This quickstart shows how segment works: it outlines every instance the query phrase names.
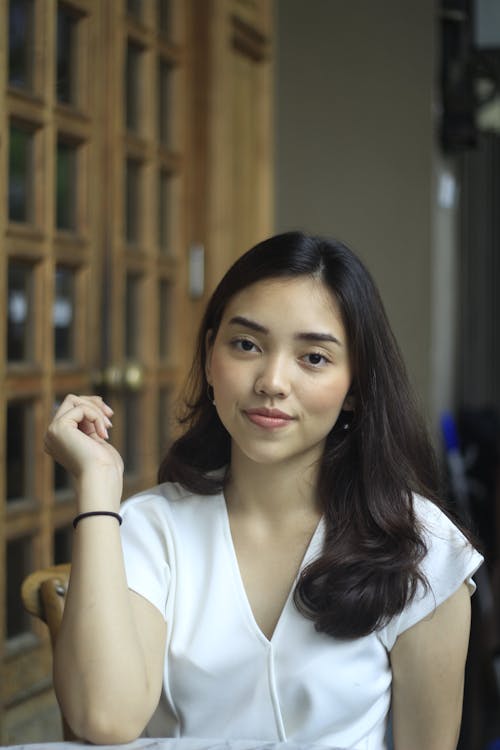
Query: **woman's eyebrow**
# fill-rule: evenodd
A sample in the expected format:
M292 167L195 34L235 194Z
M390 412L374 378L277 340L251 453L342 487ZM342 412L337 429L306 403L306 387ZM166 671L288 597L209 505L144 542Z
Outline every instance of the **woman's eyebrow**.
M300 340L311 341L330 342L334 343L339 346L343 346L340 340L331 334L327 333L313 332L300 332L296 334L293 337Z
M228 325L238 325L246 327L257 332L265 334L269 334L269 329L256 322L242 316L235 316L229 320Z
M294 335L294 339L308 341L330 342L342 347L341 341L330 333L314 332L299 332ZM235 316L228 321L229 325L240 325L262 334L269 335L269 329L253 320L240 316Z

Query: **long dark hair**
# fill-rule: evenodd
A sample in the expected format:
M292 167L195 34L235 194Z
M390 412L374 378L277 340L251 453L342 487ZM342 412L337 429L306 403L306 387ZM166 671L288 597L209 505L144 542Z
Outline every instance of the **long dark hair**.
M310 275L320 279L330 290L339 305L349 345L352 380L351 390L355 405L348 430L340 429L338 420L327 439L318 475L317 493L327 529L322 555L303 570L294 593L295 603L303 614L314 621L317 630L341 638L362 636L374 631L403 609L416 593L418 583L427 584L418 567L427 549L413 510L413 493L418 493L439 504L439 478L434 453L424 424L411 391L405 367L374 282L359 258L341 242L291 231L263 241L239 258L224 276L209 301L199 332L197 350L187 387L184 412L180 418L185 433L173 443L159 470L159 481L174 481L199 494L213 494L223 489L223 472L214 472L230 464L231 440L208 396L205 372L207 331L215 338L227 304L235 294L252 284L265 279Z

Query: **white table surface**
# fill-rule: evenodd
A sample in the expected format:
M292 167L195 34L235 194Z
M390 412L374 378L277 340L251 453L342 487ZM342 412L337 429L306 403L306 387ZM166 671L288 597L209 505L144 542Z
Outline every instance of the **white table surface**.
M310 744L298 744L286 742L266 742L255 740L237 740L185 738L140 738L131 743L119 745L99 745L100 750L117 750L121 748L128 750L268 750L325 750L326 745ZM9 747L18 750L90 750L91 745L81 742L51 742L47 743L35 743L20 745L3 746L2 750ZM327 750L341 750L343 749L331 747Z

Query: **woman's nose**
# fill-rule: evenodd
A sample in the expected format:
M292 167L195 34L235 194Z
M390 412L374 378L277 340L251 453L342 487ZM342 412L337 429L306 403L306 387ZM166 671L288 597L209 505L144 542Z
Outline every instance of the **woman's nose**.
M290 394L290 379L286 364L282 358L275 357L262 363L262 367L255 382L254 389L257 394L283 398Z

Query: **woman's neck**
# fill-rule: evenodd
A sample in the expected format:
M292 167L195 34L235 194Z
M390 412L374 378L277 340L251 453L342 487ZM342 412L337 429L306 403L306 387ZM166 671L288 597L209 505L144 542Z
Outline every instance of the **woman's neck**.
M226 484L225 493L228 510L233 514L259 517L272 523L280 523L295 516L313 516L319 519L320 513L318 507L316 488L317 466L304 466L292 461L281 464L257 464L235 450L233 454Z

